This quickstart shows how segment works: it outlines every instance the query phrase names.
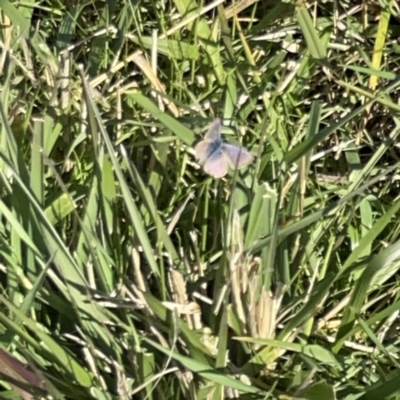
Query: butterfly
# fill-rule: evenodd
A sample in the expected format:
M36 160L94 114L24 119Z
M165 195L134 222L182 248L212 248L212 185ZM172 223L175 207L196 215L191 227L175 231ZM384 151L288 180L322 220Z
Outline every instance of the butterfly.
M223 142L221 138L221 120L217 117L213 122L203 140L196 145L195 150L196 157L203 166L204 171L215 178L220 178L226 175L228 171L228 166L232 169L241 168L247 166L254 160L254 156L244 148L229 144Z

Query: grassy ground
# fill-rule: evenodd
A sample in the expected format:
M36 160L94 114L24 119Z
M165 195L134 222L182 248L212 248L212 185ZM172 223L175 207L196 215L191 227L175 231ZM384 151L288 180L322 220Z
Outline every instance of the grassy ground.
M196 3L192 0L79 2L2 0L0 122L0 268L0 356L1 398L106 399L262 399L353 400L400 399L398 316L400 307L398 270L400 266L399 179L399 58L400 10L396 1L346 2L219 1ZM216 116L224 121L223 137L230 143L243 143L256 158L252 165L218 180L206 175L195 158L193 148Z

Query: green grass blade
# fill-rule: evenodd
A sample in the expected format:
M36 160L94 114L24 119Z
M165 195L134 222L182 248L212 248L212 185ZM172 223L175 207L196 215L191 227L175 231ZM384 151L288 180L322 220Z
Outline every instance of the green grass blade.
M320 39L309 14L308 9L304 6L296 7L298 21L306 41L308 49L312 57L316 59L326 59L326 47Z

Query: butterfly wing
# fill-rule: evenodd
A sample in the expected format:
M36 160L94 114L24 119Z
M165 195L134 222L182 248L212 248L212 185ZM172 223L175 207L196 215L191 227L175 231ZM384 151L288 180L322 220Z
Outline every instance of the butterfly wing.
M226 175L228 171L228 159L222 151L221 149L220 151L214 152L205 162L203 167L204 171L215 178L220 178Z
M210 149L212 145L212 143L204 140L204 141L199 142L195 147L195 154L200 163L204 163L207 159L209 157Z
M247 150L243 147L239 147L234 145L224 143L222 146L222 150L225 155L230 168L235 169L244 167L250 164L254 160L254 156Z
M211 125L209 129L204 138L207 141L213 142L217 140L220 140L221 136L221 120L218 118L216 118Z
M196 158L201 162L199 163L204 163L211 155L214 151L219 145L218 143L221 139L221 122L219 118L216 118L213 122L205 136L203 141L201 141L195 146L195 150Z

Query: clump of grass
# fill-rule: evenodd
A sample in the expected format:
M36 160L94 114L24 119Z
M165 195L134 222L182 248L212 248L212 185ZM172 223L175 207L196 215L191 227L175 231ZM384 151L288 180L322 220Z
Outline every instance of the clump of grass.
M0 353L2 398L109 399L206 399L229 398L258 399L399 399L397 322L399 306L397 272L399 266L398 123L397 3L390 1L384 4L263 2L238 2L231 5L218 1L201 5L184 0L167 4L151 2L117 2L77 4L3 2L2 6L0 135L1 193L1 326L2 348ZM224 121L224 138L231 143L243 143L257 158L253 165L216 181L204 173L194 157L193 147L211 121L218 116Z

